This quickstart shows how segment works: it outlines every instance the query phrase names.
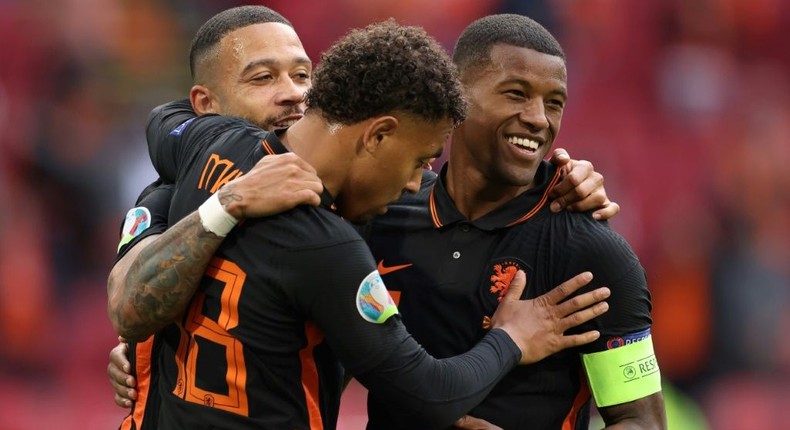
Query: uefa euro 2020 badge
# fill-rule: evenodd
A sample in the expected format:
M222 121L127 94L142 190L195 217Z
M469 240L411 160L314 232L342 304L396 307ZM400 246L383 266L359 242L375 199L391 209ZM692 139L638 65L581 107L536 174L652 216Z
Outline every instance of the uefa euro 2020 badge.
M129 210L126 215L123 227L121 231L122 235L118 248L119 249L124 245L130 242L148 228L151 224L151 215L148 209L144 207L136 207Z
M356 302L357 308L360 314L366 321L379 324L383 323L391 316L398 313L397 306L387 290L379 273L375 269L362 280L357 293Z

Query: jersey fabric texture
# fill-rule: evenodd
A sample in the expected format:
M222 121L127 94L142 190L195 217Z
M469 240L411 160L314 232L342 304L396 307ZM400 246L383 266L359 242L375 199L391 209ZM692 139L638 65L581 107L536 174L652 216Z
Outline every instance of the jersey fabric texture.
M332 199L325 191L320 207L303 206L265 219L249 219L239 224L220 246L180 326L180 333L167 332L160 359L162 404L158 428L202 428L335 429L343 377L340 363L370 390L381 394L421 420L419 428L444 428L482 400L495 384L517 361L521 354L511 339L501 330L493 330L465 355L444 360L433 359L408 335L397 314L380 324L366 321L359 309L368 280L379 278L374 260L359 234L330 208ZM250 170L263 155L287 152L277 136L265 132L242 120L210 115L200 117L183 126L171 127L186 118L175 103L154 111L149 127L149 148L154 165L164 180L177 182L168 220L173 223L193 211L224 183Z
M164 183L163 179L159 179L146 186L139 196L134 207L142 207L147 209L151 215L150 226L127 243L119 247L115 261L116 264L129 250L143 239L153 234L160 234L166 230L167 226L167 213L172 195L173 184ZM120 237L122 237L128 232L120 231Z
M132 365L130 373L136 378L138 397L133 403L130 413L122 422L120 426L120 430L155 430L160 402L157 388L159 375L158 364L155 358L159 355L162 340L160 335L153 335L143 342L129 342L129 360ZM160 179L145 188L136 201L135 206L146 208L151 216L151 225L129 242L120 247L116 260L120 260L126 253L142 239L151 235L161 233L167 228L167 213L169 209L172 192L172 185L163 183ZM121 231L121 237L127 232Z
M551 212L548 206L548 191L559 178L558 169L544 161L536 172L535 186L503 206L475 221L468 221L455 207L445 188L446 165L438 178L429 178L418 194L391 206L365 233L388 288L397 300L404 324L428 352L438 357L451 356L467 349L485 335L487 322L506 291L517 270L524 270L527 278L525 298L535 298L583 271L592 271L595 279L577 294L602 286L612 289L609 312L572 331L600 330L601 338L592 344L555 354L535 364L518 367L502 380L482 404L469 413L506 429L586 429L589 419L589 394L579 353L607 350L606 340L649 328L651 304L643 269L629 245L604 222L594 221L589 213ZM408 418L387 400L370 392L368 408L370 430L409 428Z

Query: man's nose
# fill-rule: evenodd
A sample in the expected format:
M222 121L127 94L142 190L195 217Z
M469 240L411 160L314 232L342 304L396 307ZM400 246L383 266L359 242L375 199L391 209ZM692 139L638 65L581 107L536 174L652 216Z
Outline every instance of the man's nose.
M283 80L278 96L278 102L284 104L294 104L301 103L304 99L307 88L297 84L289 77Z
M549 127L549 122L547 117L543 99L539 97L528 99L519 115L519 120L526 125L533 131L543 130Z

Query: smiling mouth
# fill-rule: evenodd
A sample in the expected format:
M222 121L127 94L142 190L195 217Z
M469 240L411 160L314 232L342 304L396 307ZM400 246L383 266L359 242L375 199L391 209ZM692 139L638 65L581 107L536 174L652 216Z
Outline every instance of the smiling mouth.
M290 127L298 121L298 119L288 119L290 120L285 120L273 123L273 127L276 129L282 129Z
M521 148L534 152L539 148L540 144L539 142L530 139L517 137L518 136L511 136L507 138L507 142L511 144L515 145Z

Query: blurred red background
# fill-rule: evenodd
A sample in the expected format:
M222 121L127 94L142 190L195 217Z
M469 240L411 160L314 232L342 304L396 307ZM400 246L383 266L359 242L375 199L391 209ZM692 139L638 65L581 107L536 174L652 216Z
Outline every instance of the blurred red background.
M461 30L476 17L499 12L519 12L535 18L556 34L568 56L570 98L557 146L567 148L573 157L591 160L605 176L608 194L624 208L611 225L628 239L646 267L654 302L654 340L665 380L672 429L787 429L785 408L790 402L790 257L790 41L790 3L779 0L669 0L645 2L622 0L383 0L327 0L320 2L278 0L261 2L291 19L312 59L349 29L393 16L402 23L423 26L450 51ZM242 3L229 0L0 0L0 35L5 52L0 65L0 301L0 429L115 429L126 412L115 406L106 375L107 356L116 339L105 312L105 281L115 253L119 223L141 188L156 177L148 161L143 132L146 115L155 105L188 94L188 44L197 27L216 12ZM363 392L355 386L345 400L340 429L358 429L364 422Z

